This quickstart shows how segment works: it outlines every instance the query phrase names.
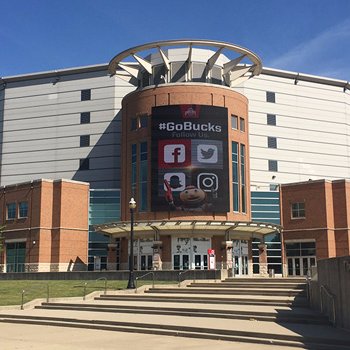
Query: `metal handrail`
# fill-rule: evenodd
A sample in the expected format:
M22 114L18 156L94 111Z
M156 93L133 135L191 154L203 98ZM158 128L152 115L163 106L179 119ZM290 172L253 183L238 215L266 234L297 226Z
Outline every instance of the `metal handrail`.
M325 285L321 285L320 288L320 299L321 313L323 313L325 312L323 300L323 296L324 292L327 296L329 301L330 300L331 300L332 306L332 317L328 314L329 308L327 308L327 314L330 322L334 325L335 325L336 321L336 316L335 299L333 294L329 291Z
M25 294L29 291L34 290L41 288L41 284L39 287L39 285L37 286L33 286L30 288L26 289L22 289L21 294L21 302L20 309L23 310L24 310L24 298ZM46 301L49 302L49 285L47 282L47 292Z
M138 289L137 285L137 281L142 278L148 275L152 274L152 279L153 277L152 284L152 288L154 288L155 284L155 275L153 271L151 271L141 276L136 277L135 280L135 293L137 293L137 289Z
M181 280L180 279L181 275L182 275L190 271L191 271L193 272L194 270L187 269L189 270L181 271L179 272L178 277L178 287L180 287ZM195 279L193 279L193 282L195 282Z
M107 293L107 278L105 277L101 277L97 279L92 282L96 282L100 280L104 280L105 281L104 286L104 295L108 294ZM84 282L84 285L83 286L79 285L74 286L75 288L77 287L81 287L85 288L83 290L83 299L85 302L86 298L86 293L88 282Z
M95 282L96 282L100 280L104 280L105 281L104 286L104 295L108 294L107 293L107 278L105 277L101 277L95 280Z

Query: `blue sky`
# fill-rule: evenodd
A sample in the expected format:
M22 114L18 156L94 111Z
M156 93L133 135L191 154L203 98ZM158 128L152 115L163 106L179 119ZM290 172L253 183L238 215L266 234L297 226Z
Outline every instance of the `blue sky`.
M116 54L124 49L144 43L160 40L185 38L196 39L209 39L229 42L246 47L260 56L264 66L316 75L322 75L350 81L350 0L175 0L171 1L149 0L124 1L108 0L0 0L0 76L6 76L102 63L106 63Z

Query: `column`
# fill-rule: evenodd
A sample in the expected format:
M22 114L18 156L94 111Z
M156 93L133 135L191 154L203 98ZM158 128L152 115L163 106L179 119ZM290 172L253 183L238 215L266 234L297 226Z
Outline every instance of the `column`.
M152 259L153 270L162 270L162 258L161 254L162 248L162 241L155 241L157 240L153 241L153 247L152 245L153 251L153 261Z
M265 243L261 243L258 245L259 251L259 266L260 276L263 277L268 277L268 273L267 254L267 246Z

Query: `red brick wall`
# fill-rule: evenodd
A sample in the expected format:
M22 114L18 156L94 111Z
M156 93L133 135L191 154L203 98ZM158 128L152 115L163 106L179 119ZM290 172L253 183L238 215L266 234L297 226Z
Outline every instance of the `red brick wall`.
M350 184L344 180L333 181L317 180L307 182L283 185L281 185L281 222L284 231L283 235L285 240L303 240L308 239L316 241L316 251L317 259L320 259L350 254L349 243L349 229L348 229L350 214ZM305 218L291 218L291 204L298 202L305 202Z
M0 209L2 214L0 220L1 225L5 224L5 240L26 239L26 264L68 264L73 261L87 264L88 224L88 208L89 188L88 184L71 181L60 180L56 181L44 180L39 180L31 182L8 186L0 188ZM28 201L28 217L14 220L6 220L6 203L14 202L18 203L22 201Z

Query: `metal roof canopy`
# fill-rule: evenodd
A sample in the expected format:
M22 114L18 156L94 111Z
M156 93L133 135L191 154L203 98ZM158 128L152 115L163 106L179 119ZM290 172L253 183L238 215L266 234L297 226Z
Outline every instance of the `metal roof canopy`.
M180 235L184 234L196 236L211 235L223 235L228 234L228 238L230 241L230 237L240 239L256 238L263 240L264 236L281 230L281 226L273 224L258 222L223 221L181 220L167 221L163 220L159 221L140 221L134 222L134 229L135 237L138 238L157 234L159 235L170 234L172 230L173 232ZM103 233L115 238L121 238L130 236L131 222L129 221L128 221L98 225L94 225L95 231Z

